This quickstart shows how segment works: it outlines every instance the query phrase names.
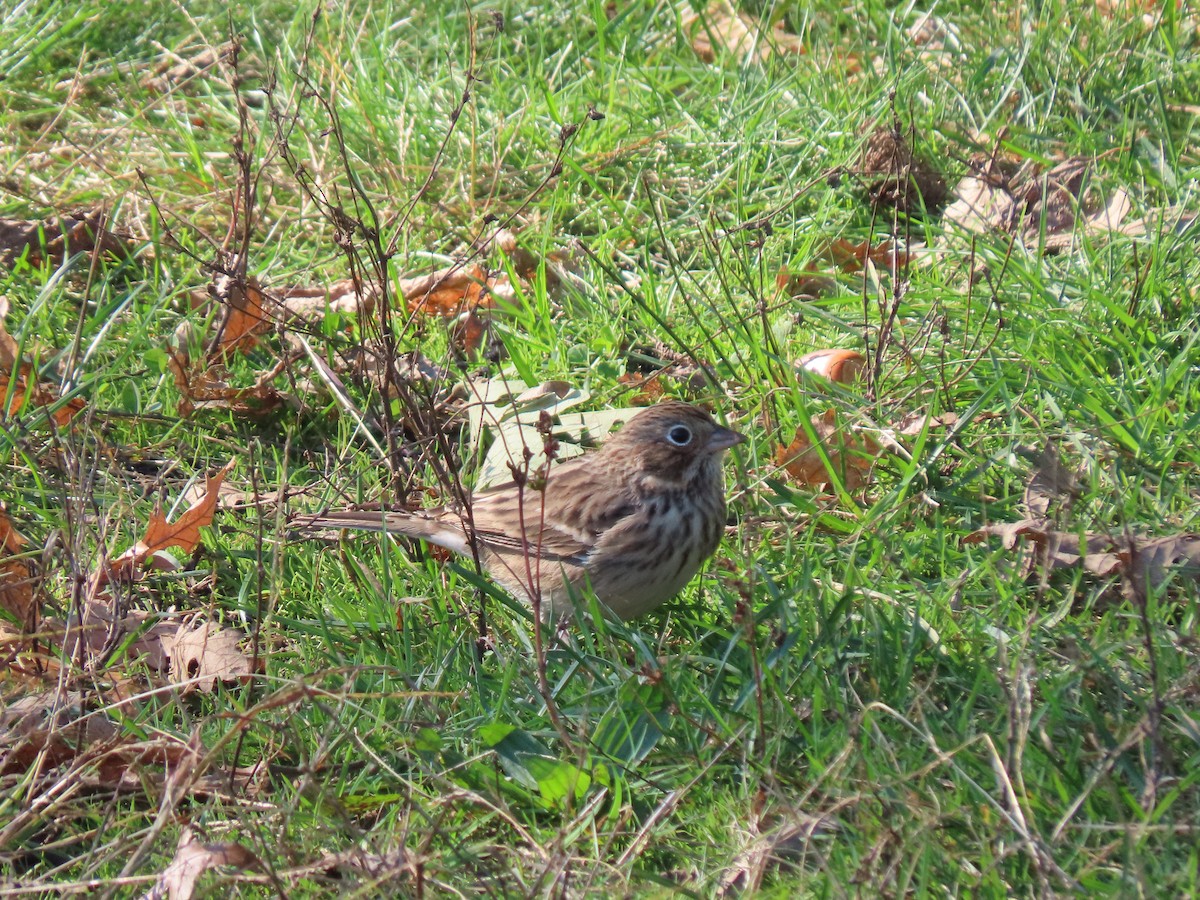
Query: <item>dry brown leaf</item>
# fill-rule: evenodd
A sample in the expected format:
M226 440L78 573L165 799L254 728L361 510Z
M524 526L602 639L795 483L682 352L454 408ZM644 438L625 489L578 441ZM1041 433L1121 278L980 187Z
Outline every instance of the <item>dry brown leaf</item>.
M175 547L190 555L200 543L200 528L210 525L219 499L219 490L225 478L236 462L231 459L223 468L213 475L207 476L205 491L175 522L168 522L161 509L156 509L152 515L144 538L132 551L135 556L143 557L157 551Z
M1035 467L1026 485L1024 496L1025 511L1032 517L1041 519L1049 515L1052 505L1065 497L1068 501L1079 494L1079 475L1065 465L1056 447L1048 443L1035 454Z
M845 273L853 273L861 271L866 265L868 261L888 272L893 273L909 264L909 253L900 249L892 240L885 240L873 245L868 239L858 243L843 238L837 238L818 244L814 253L814 260L823 259L831 262Z
M797 370L814 374L833 382L844 384L852 383L861 377L866 367L866 360L862 355L854 351L840 348L827 348L807 353L794 363Z
M1171 567L1182 566L1193 579L1200 575L1200 535L1187 533L1157 538L1135 533L1116 537L1091 533L1083 536L1056 530L1047 519L1032 518L1016 522L989 525L965 536L962 541L967 544L981 543L989 537L1000 537L1005 549L1012 549L1022 541L1033 543L1039 550L1037 562L1047 569L1079 567L1092 574L1103 577L1122 575L1126 577L1144 577L1149 586L1156 587L1163 584Z
M48 261L58 267L72 253L96 251L122 258L132 257L131 249L125 241L106 229L107 217L102 211L96 210L88 213L73 213L60 219L52 218L40 221L6 218L0 218L0 265L11 268L24 256L31 266L39 266Z
M101 565L92 576L92 587L88 597L95 598L99 590L114 577L124 577L131 574L154 554L176 547L189 554L195 550L200 540L200 528L210 525L219 500L220 486L237 461L232 460L214 475L207 476L204 494L182 513L175 522L168 522L160 507L152 515L144 538L132 547L106 565Z
M737 10L729 0L715 0L701 15L690 11L681 19L683 32L697 54L704 62L713 63L722 54L744 61L755 60L766 62L774 52L798 54L805 52L800 37L786 31L781 21L768 30L757 17Z
M103 715L89 714L84 708L81 693L51 688L19 697L0 709L0 775L29 771L40 759L43 770L69 763L95 745L109 744L117 738L118 730L112 720Z
M123 733L117 720L106 715L109 709L123 708L136 718L136 704L128 695L96 694L97 684L92 682L87 693L63 690L54 671L29 680L31 687L14 699L6 696L0 704L0 775L20 774L23 778L71 784L74 789L145 793L152 788L171 790L175 797L220 794L227 797L230 787L241 788L260 774L261 765L224 772L210 765L196 730L187 741L158 730L153 738L144 739ZM12 687L13 679L6 679L0 687Z
M60 398L50 386L43 384L35 384L31 391L28 387L29 380L34 377L32 367L22 364L16 385L11 385L9 374L0 371L0 398L8 396L11 389L11 399L7 411L7 416L14 417L21 413L27 403L36 408L47 409L52 406L58 407L48 414L50 418L57 426L63 427L70 423L72 419L86 408L86 402L81 398L73 398L60 404Z
M815 263L809 262L801 273L792 273L785 265L776 276L776 283L779 290L788 296L798 299L815 299L836 294L839 288L838 280L833 276L817 273Z
M618 383L633 392L627 397L630 404L638 406L646 406L654 404L665 397L665 391L657 373L650 375L644 373L627 371L618 377Z
M4 503L0 501L0 609L12 616L25 633L35 631L37 622L38 605L34 595L34 581L31 568L27 561L17 558L23 551L26 541L13 527Z
M194 411L215 410L227 410L244 417L260 417L272 414L289 401L288 397L277 390L272 383L286 365L286 361L281 361L270 371L262 374L254 385L242 388L232 387L222 380L226 370L217 364L193 366L185 350L167 347L168 366L182 395L177 412L184 419Z
M188 762L195 752L180 739L162 734L151 740L136 740L122 734L116 722L99 712L87 708L83 694L51 688L23 696L0 711L0 774L40 772L43 778L64 778L83 787L111 791L145 791L149 783L163 781L163 776L152 772L152 768L165 767L168 773ZM229 775L224 773L225 785L229 783Z
M1123 188L1116 188L1104 203L1099 203L1084 190L1091 161L1080 157L1068 158L1046 171L1031 162L1019 166L1014 161L977 156L971 160L971 170L955 189L957 199L944 210L943 220L975 235L991 232L1019 234L1027 246L1037 246L1040 241L1048 252L1061 250L1073 244L1077 224L1084 233L1094 236L1123 232L1122 223L1130 211L1133 202Z
M830 410L810 421L817 439L846 490L854 490L866 483L870 470L882 449L874 439L865 433L855 434L848 428L840 424L835 410ZM831 477L818 450L803 427L797 429L793 441L786 448L782 447L776 451L775 460L798 483L816 488L831 484Z
M451 340L454 347L462 354L476 354L483 348L490 331L490 323L473 308L462 313L457 319L451 331Z
M956 413L950 412L936 416L932 416L925 412L915 412L908 414L901 419L896 428L896 434L903 436L915 436L927 429L932 430L943 427L949 427L958 423L958 417Z
M0 375L11 373L17 365L19 358L19 349L17 343L6 330L5 322L9 309L9 300L6 295L0 294Z
M181 625L174 636L162 641L169 654L172 681L205 691L213 690L217 682L233 682L249 676L251 670L250 661L239 647L244 636L241 632L223 628L210 621L197 626Z
M200 529L212 523L212 515L216 510L222 483L234 466L234 460L230 460L215 474L205 479L204 493L174 522L168 522L161 509L156 509L150 517L150 523L145 536L133 549L134 556L145 557L152 553L172 547L178 547L187 554L193 552L200 543Z
M325 853L313 866L335 877L344 878L347 874L366 875L377 885L382 885L393 879L404 877L416 878L419 873L418 864L403 847L394 848L381 854L369 852L359 847L333 853Z
M202 843L197 840L190 827L185 827L181 833L174 858L142 900L191 900L195 892L198 880L208 869L216 867L232 867L240 869L260 869L261 864L258 858L249 850L240 844L228 842L214 843Z
M373 315L378 292L373 287L347 279L331 283L327 286L300 286L286 287L273 292L286 316L293 316L305 321L318 321L330 312L345 314L355 319L364 321Z
M57 392L48 384L38 383L32 366L18 358L19 349L15 341L7 331L4 322L8 312L9 302L6 296L0 294L0 401L7 397L11 389L12 395L6 412L8 416L16 416L24 409L27 401L34 407L45 408L59 403ZM60 405L49 415L56 425L65 426L86 406L82 398L74 398ZM14 373L17 379L15 384L11 384ZM29 388L31 381L34 386Z
M265 306L267 300L261 287L254 278L248 277L242 280L226 275L218 275L213 280L208 292L224 310L223 319L217 330L208 355L210 360L222 359L235 352L246 352L258 344L258 336L272 329L273 320Z
M626 371L618 380L628 388L636 389L630 400L630 405L637 406L653 404L667 395L666 386L670 385L685 396L696 398L705 394L711 384L706 364L695 356L680 352L657 340L651 343L632 346L627 352Z
M844 238L824 240L815 246L813 258L808 261L800 273L792 274L785 266L776 277L777 287L789 296L797 298L816 298L837 293L838 283L834 276L820 271L825 264L832 264L845 273L860 272L869 262L889 273L894 274L909 264L911 254L899 248L892 240L885 240L875 245L869 240L856 243Z
M417 278L401 279L400 291L405 300L410 312L445 317L454 317L466 310L496 305L490 291L500 282L498 278L490 278L482 266L475 265L470 267L455 266Z
M154 673L165 673L169 666L169 654L163 642L174 637L180 627L177 619L156 616L137 610L131 610L121 613L107 597L96 596L86 600L82 617L72 616L66 624L53 619L46 619L39 633L52 644L61 647L68 658L82 662L86 668L94 669L105 663L116 648L125 647L123 662L139 661Z
M1019 216L1018 204L1007 186L1007 177L989 166L962 179L954 190L956 198L943 212L943 220L956 225L969 233L982 234L994 230L1008 233L1014 230Z
M1018 185L1025 207L1025 229L1027 237L1035 237L1043 224L1047 235L1060 234L1071 230L1075 224L1077 204L1080 198L1089 162L1079 157L1065 159L1048 170L1034 175Z

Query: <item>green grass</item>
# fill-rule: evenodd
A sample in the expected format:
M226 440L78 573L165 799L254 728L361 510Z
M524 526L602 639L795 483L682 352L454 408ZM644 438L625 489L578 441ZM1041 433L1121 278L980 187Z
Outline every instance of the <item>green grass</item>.
M1020 519L1031 450L1053 441L1081 475L1081 492L1059 515L1066 532L1200 532L1198 225L1175 222L1198 209L1200 50L1193 7L1169 8L1155 27L1079 3L938 6L962 48L943 66L905 36L917 14L881 3L786 5L774 10L808 49L759 64L698 60L668 4L402 5L262 5L20 4L1 23L0 216L29 219L103 204L139 249L133 262L0 270L9 330L46 380L88 403L75 425L52 433L31 407L0 423L0 500L34 547L52 612L61 617L86 574L139 539L157 499L173 505L191 482L236 457L230 483L258 498L248 509L222 511L184 571L113 589L133 609L192 609L253 634L263 666L250 682L182 697L126 670L144 697L115 709L109 670L63 676L131 740L200 738L206 763L223 771L265 762L248 787L195 790L164 802L160 766L133 767L139 787L117 791L88 765L0 775L0 886L49 893L96 880L114 895L144 891L170 861L184 823L208 841L239 841L263 862L258 871L217 870L201 882L213 894L715 895L757 885L766 896L1189 896L1198 891L1197 587L1186 571L1146 594L1070 569L1026 577L1016 551L961 540L983 525ZM718 381L697 395L751 438L727 466L733 527L707 572L661 612L549 640L539 662L529 614L464 565L370 535L331 545L289 537L285 513L445 486L435 460L470 484L473 463L454 430L439 446L366 382L342 376L375 441L367 441L300 353L276 382L295 402L261 419L215 410L183 415L164 352L182 322L209 333L187 293L207 285L238 182L236 93L219 71L156 94L142 80L167 49L222 43L231 22L241 36L250 169L259 179L247 271L269 287L330 282L371 267L372 242L361 226L337 236L332 208L377 231L393 279L442 267L461 246L507 223L536 261L559 253L578 277L558 284L543 269L494 322L492 355L457 361L444 323L392 314L396 351L418 350L459 382L513 366L531 383L559 379L588 390L593 409L626 405L630 352L656 341L708 364ZM1045 255L998 237L951 241L937 211L907 219L869 204L858 158L872 123L894 118L953 187L978 150L1046 163L1082 155L1098 196L1123 187L1152 226L1144 236L1080 234L1068 252ZM864 488L818 491L789 481L772 456L803 422L833 406L852 421L892 428L909 412L957 413L956 425L901 439L907 454L881 457ZM834 296L798 301L776 291L780 268L798 272L828 238L880 241L891 232L928 246L900 276L843 274ZM828 345L861 350L878 376L841 390L796 378L793 361ZM346 318L294 329L332 364L380 330ZM293 347L274 334L228 363L230 383L246 387ZM325 855L359 849L391 861L332 875ZM48 685L8 669L0 679L6 704Z

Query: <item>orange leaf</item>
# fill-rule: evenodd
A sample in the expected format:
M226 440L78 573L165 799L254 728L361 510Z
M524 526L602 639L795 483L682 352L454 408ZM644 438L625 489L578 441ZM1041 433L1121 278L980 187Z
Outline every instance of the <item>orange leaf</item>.
M908 263L909 255L896 249L892 241L885 240L873 246L868 239L856 244L844 238L838 238L826 242L817 248L815 256L830 261L843 271L849 273L860 272L868 260L891 271L903 267Z
M862 355L854 351L840 348L827 348L805 354L795 364L796 369L806 371L837 383L848 384L858 380L862 375L866 365L866 360Z
M22 552L26 540L13 527L4 504L0 502L0 610L6 611L28 630L35 629L37 606L34 597L32 572L28 563L16 557Z
M462 310L494 305L487 291L493 286L495 279L489 279L484 269L478 265L467 268L460 266L442 270L421 278L407 279L400 284L400 290L406 301L410 312L447 317L457 316Z
M11 372L16 366L19 354L18 347L15 341L7 332L4 323L9 307L9 299L5 296L0 294L0 373Z
M206 487L203 495L173 523L168 522L160 509L156 509L152 515L144 540L137 545L143 558L152 553L172 547L180 548L186 553L192 553L200 542L199 528L210 525L217 506L221 483L235 464L232 459L223 469L206 479Z
M617 378L618 382L624 386L634 390L629 399L629 403L636 406L651 405L662 399L665 395L664 389L658 373L648 376L639 372L628 371Z
M468 355L476 353L482 348L487 337L489 324L487 320L480 316L475 309L471 309L461 315L455 324L452 334L452 340L455 346L463 353Z
M864 484L876 457L881 451L880 446L867 435L854 435L846 428L838 423L835 410L830 410L810 421L817 439L846 489L853 490ZM803 427L797 429L793 441L786 448L780 447L775 454L776 463L786 470L793 479L802 484L817 487L829 484L832 479L818 449L810 439Z
M110 566L101 567L94 575L89 596L94 596L97 589L107 583L112 574L123 574L131 572L135 566L144 564L152 555L173 547L190 554L198 546L200 539L200 528L210 525L219 500L220 486L236 461L232 460L214 475L207 477L205 491L175 522L168 522L161 510L157 508L152 515L144 539L112 561Z
M228 276L220 276L214 280L211 292L225 307L226 311L224 319L220 326L218 340L213 355L225 356L235 351L248 351L257 344L257 336L270 330L272 322L264 307L264 293L254 278L247 278L243 284Z

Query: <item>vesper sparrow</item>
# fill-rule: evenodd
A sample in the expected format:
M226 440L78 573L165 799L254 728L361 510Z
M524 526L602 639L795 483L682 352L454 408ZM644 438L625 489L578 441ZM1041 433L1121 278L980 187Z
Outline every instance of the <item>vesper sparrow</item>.
M679 401L666 401L638 413L605 442L600 450L550 467L542 483L506 484L473 494L466 508L442 507L416 512L333 511L294 521L302 529L326 528L380 531L416 537L471 558L473 534L483 568L510 593L531 603L538 597L543 618L557 620L568 617L585 588L590 587L602 605L623 620L647 613L679 592L718 546L727 516L720 459L725 451L746 438L716 423L706 411Z

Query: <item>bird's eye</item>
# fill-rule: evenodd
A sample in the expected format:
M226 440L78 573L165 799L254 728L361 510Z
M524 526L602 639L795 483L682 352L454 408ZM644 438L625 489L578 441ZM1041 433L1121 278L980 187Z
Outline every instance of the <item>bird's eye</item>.
M672 444L678 447L683 447L688 445L691 441L693 436L691 430L685 426L681 425L675 425L668 431L666 436L668 441Z

